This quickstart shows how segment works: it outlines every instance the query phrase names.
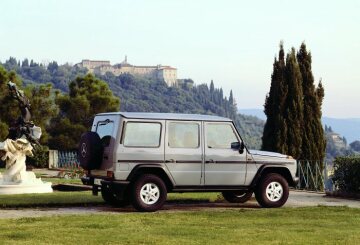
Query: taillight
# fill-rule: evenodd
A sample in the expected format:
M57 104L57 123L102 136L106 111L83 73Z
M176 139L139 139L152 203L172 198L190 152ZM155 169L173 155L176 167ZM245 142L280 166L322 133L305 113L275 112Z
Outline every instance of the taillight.
M107 171L107 177L110 178L114 178L114 174L113 171Z

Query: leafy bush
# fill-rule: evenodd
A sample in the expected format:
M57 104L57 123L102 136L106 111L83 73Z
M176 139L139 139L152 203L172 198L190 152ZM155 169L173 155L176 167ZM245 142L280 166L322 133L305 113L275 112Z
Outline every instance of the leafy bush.
M49 156L49 150L48 148L44 146L40 146L33 150L34 156L32 157L27 157L26 163L28 164L26 165L30 165L36 168L48 168Z
M356 192L360 193L360 157L358 156L348 156L344 157L339 157L335 158L334 165L334 173L333 178L332 178L335 185L339 190L349 192Z

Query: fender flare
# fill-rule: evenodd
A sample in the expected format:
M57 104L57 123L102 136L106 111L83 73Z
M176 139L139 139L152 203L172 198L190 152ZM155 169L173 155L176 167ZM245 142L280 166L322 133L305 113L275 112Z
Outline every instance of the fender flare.
M163 180L167 183L164 184L170 185L172 186L167 186L173 188L175 185L175 183L170 173L169 173L164 165L159 163L160 164L140 164L135 166L131 171L127 178L127 180L131 182L134 178L136 178L139 173L153 173L162 175L158 177L167 178Z
M295 186L295 182L289 170L285 165L279 164L280 165L268 164L269 165L263 164L258 170L255 176L250 185L252 189L254 189L258 182L265 173L271 172L276 173L281 175L285 178L289 185L294 187ZM271 169L275 170L276 171L271 171Z

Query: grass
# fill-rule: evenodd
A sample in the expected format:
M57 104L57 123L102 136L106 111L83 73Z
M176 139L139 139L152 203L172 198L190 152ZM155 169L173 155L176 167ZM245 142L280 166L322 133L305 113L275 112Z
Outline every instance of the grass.
M39 207L51 207L74 206L89 206L94 205L105 204L100 194L94 197L90 191L83 191L81 192L58 192L39 194L28 194L6 195L0 195L0 208L16 208ZM176 201L177 203L196 202L213 202L219 199L219 193L170 193L168 196L168 201L172 202Z
M53 185L58 184L77 184L82 185L82 183L80 179L74 179L58 178L53 178L41 177L42 181L47 182L51 182Z
M100 196L93 196L90 191L86 191L82 192L58 192L39 194L28 194L6 195L0 195L0 208L8 208L31 207L50 207L73 206L87 206L92 205L105 204Z
M312 207L308 208L251 209L218 209L199 211L186 211L147 213L130 213L59 216L35 218L5 219L0 219L1 232L0 237L2 244L125 244L360 244L360 209L353 209L345 207Z
M208 208L197 211L178 211L173 210L150 213L124 212L120 209L118 214L101 214L71 215L33 218L7 219L0 219L0 238L1 244L157 244L360 244L360 209L355 209L344 207L309 207L301 208L258 209L248 208ZM67 206L88 206L105 204L100 196L92 196L91 191L83 192L58 192L43 194L0 195L0 208L56 207ZM214 202L221 199L219 193L170 193L167 200L172 203L201 202ZM81 180L52 178L41 178L56 184L76 183Z

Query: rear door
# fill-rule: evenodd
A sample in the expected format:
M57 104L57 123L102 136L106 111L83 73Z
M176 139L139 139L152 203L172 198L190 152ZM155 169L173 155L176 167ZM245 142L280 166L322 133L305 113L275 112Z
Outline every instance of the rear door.
M165 149L165 163L171 174L177 186L196 186L201 184L202 174L202 168L203 160L201 134L202 127L201 126L201 122L195 121L167 121L166 124Z
M236 142L240 142L240 138L231 122L204 122L205 140L205 186L237 186L245 184L246 170L246 150L241 155L238 150L231 148L231 143Z
M113 152L116 145L116 140L118 133L119 125L120 121L120 116L114 115L103 115L99 116L96 116L92 127L92 131L97 132L99 136L104 147L104 151L102 163L100 167L101 170L106 170L112 168L115 161Z

